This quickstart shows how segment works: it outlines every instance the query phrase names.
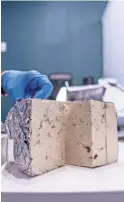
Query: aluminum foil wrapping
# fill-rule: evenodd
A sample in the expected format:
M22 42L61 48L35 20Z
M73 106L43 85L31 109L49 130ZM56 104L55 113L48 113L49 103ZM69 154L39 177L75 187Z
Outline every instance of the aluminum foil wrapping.
M2 121L1 124L1 132L2 134L6 134L7 133L6 128L6 123L5 125Z
M21 170L30 176L34 176L36 174L32 172L31 163L32 159L31 157L30 146L31 130L30 126L31 114L31 105L32 101L30 100L20 100L22 101L17 101L15 105L11 108L8 114L5 122L8 136L9 136L9 138L14 140L14 159L17 164Z

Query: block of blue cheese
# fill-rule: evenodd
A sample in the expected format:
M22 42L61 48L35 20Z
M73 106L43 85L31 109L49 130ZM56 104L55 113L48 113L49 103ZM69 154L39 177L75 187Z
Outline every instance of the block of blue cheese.
M117 127L116 112L114 104L91 100L87 101L64 102L54 101L36 99L30 100L22 100L17 102L10 110L6 119L6 127L9 138L14 140L14 159L17 164L23 172L30 176L34 176L42 174L57 168L66 164L71 165L91 167L95 167L109 164L117 161L118 153L118 144Z
M78 102L74 102L68 103L68 119L66 135L66 143L65 147L66 155L65 160L66 158L66 164L69 164L78 166L95 167L104 165L112 163L117 161L118 153L118 142L117 127L116 112L114 104L97 101L90 100L88 101Z
M34 176L42 174L59 167L65 165L65 131L66 133L65 127L66 125L64 117L64 113L65 108L63 103L61 102L50 101L46 100L35 99L31 100L24 100L17 102L9 112L6 120L6 124L7 132L10 138L14 140L14 159L17 164L23 172L30 176Z

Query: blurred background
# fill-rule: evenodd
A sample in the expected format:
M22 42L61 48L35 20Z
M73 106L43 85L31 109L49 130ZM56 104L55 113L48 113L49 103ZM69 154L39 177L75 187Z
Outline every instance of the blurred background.
M123 24L124 14L124 2L93 1L73 2L23 2L19 2L3 1L1 10L2 14L2 70L37 70L49 77L54 86L54 90L49 99L56 100L75 100L92 99L108 101L114 101L116 106L118 116L120 122L118 126L124 127L124 44L124 28ZM2 121L4 121L8 111L12 106L12 102L10 98L6 97L2 99Z

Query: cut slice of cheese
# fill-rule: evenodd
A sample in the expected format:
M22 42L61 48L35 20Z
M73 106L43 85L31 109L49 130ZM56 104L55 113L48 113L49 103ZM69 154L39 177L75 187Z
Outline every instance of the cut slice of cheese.
M94 167L105 165L117 161L118 151L118 147L117 126L116 113L114 105L115 104L89 100L91 101L75 102L70 103L70 108L69 106L70 111L68 115L69 119L68 120L67 126L66 143L66 164L70 164L79 166Z

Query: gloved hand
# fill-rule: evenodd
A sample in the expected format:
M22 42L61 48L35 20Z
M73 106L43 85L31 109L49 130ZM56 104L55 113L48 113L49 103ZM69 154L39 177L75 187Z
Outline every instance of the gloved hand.
M46 76L42 77L40 77L36 79L36 85L33 86L33 92L34 90L32 98L36 98L47 99L50 95L52 92L53 88L52 84L51 84Z
M7 92L9 96L11 96L15 102L18 100L30 98L36 98L47 99L51 93L53 89L53 87L47 76L43 75L36 71L28 71L24 72L22 71L18 71L10 70L12 71L8 71L2 78L2 87L4 88L5 92Z
M41 76L36 78L31 82L26 91L26 97L24 98L34 98L47 99L50 95L53 89L53 86L47 77L48 76L43 75Z

